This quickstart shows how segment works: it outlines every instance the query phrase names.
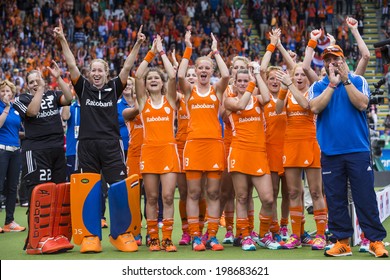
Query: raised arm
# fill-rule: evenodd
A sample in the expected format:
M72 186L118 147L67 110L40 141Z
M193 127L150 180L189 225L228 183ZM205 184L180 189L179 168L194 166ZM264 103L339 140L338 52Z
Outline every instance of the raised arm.
M124 119L126 122L129 121L133 120L139 113L139 108L138 103L136 99L136 95L133 95L132 98L134 99L133 102L134 106L129 108L124 109L122 113L122 115Z
M269 63L271 59L271 57L274 51L279 38L281 32L279 28L275 29L273 29L271 33L270 31L270 43L267 47L266 51L262 59L260 67L260 73L263 80L266 80L266 74Z
M50 72L51 75L56 78L57 81L60 88L63 93L63 95L60 100L61 105L67 106L65 105L70 105L71 102L73 97L72 98L72 93L69 85L62 79L61 74L61 70L57 64L53 59L52 62L53 68L49 67L47 67Z
M153 60L157 51L156 48L156 38L153 42L152 48L151 49L147 54L144 59L139 66L135 74L135 87L136 95L139 107L139 110L142 111L148 96L147 96L145 88L145 83L144 76L148 67L149 63Z
M142 30L143 26L141 25L139 30L137 34L137 40L130 53L126 59L124 63L124 65L119 74L119 77L123 85L125 85L131 69L133 66L135 61L141 45L145 41L146 37L142 32Z
M216 94L220 101L222 101L223 94L229 82L230 76L229 70L218 50L217 47L217 41L212 32L211 34L212 42L211 49L212 51L221 75L221 77L215 85L216 93Z
M185 40L186 48L179 66L177 74L178 78L179 85L181 92L184 94L186 101L189 97L192 89L192 85L185 79L186 73L188 66L192 53L191 32L190 30L187 30L185 36Z
M176 108L176 98L177 94L176 87L176 72L173 67L170 61L163 48L162 43L162 39L159 34L158 36L157 34L156 43L156 49L162 59L165 70L168 75L168 82L167 97L168 101L173 108Z
M4 95L2 99L2 100L5 105L5 109L4 107L3 113L0 114L0 129L4 124L5 122L7 117L8 117L11 105L10 99L9 95Z
M38 86L37 90L34 95L31 102L30 103L27 108L26 115L30 117L36 117L38 114L40 110L41 103L45 88L45 83L42 77L42 75L40 71L38 71L38 77L37 82Z
M282 55L283 58L287 66L288 71L289 70L292 70L294 67L296 63L293 59L290 54L284 47L281 42L280 38L280 34L279 33L278 40L276 46Z
M307 99L304 96L296 87L293 83L291 78L290 75L282 71L278 70L276 74L277 79L281 82L282 88L282 89L289 89L298 103L302 108L307 109L309 108L309 103ZM284 100L279 98L280 96L279 94L276 106L276 111L279 115L282 111L283 104L284 106L286 102L285 98ZM281 107L279 100L284 102ZM279 101L279 106L278 104Z
M260 74L260 65L256 62L250 62L248 66L249 66L249 70L251 75L252 73L255 78L257 86L259 90L260 94L256 95L256 97L261 105L265 105L266 104L270 101L270 97L269 90L266 84L262 78Z
M59 41L61 45L64 56L73 82L77 81L81 74L77 66L75 58L69 47L68 43L64 35L63 30L61 19L59 21L59 26L54 28L53 33L54 31L54 37L59 40Z
M311 84L320 79L316 73L311 67L312 57L313 59L314 53L314 49L316 48L318 39L321 37L321 30L317 29L314 29L310 34L310 39L307 46L305 50L305 54L304 59L302 64L302 68L304 72L308 78Z
M360 75L364 75L365 72L370 58L370 54L369 50L367 46L363 40L357 28L358 24L357 20L351 17L347 17L346 22L351 31L351 32L355 39L358 45L359 50L361 55L361 59L359 61L358 65L355 70L355 74Z

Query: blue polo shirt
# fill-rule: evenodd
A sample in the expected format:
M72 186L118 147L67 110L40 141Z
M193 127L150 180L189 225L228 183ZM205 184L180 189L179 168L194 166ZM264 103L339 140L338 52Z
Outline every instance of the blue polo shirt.
M123 110L129 107L127 102L123 97L119 99L117 103L117 108L119 125L120 133L123 143L124 151L127 151L128 149L129 137L129 132L123 117L122 114Z
M10 146L20 147L19 132L21 128L21 118L18 112L11 105L9 112L5 121L3 125L0 129L0 144ZM5 108L5 104L1 101L0 102L0 113L1 115Z
M350 101L344 85L339 83L332 96L328 104L322 112L318 114L317 123L317 137L321 150L324 154L329 156L359 152L365 152L370 151L369 132L366 116L366 112L358 110ZM370 99L370 92L368 84L364 77L349 72L348 77L357 89ZM310 100L322 94L328 86L329 80L327 76L325 78L314 83L309 90L309 100Z

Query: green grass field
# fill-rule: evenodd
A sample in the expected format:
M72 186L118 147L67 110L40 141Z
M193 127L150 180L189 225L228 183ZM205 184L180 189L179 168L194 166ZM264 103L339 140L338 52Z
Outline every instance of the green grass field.
M78 245L68 253L44 255L28 255L22 250L27 233L26 232L14 233L6 233L0 234L0 259L3 260L192 260L213 260L217 259L224 260L319 260L330 259L334 260L334 258L327 258L323 255L323 251L314 251L307 247L293 250L270 250L258 247L256 251L250 252L246 252L237 247L230 245L225 245L225 250L217 252L210 251L200 252L193 252L190 246L177 246L179 251L174 253L160 252L149 252L146 246L140 246L138 252L130 253L126 253L118 251L110 244L108 236L110 228L101 230L103 238L102 242L103 252L96 254L80 254ZM173 236L173 242L177 245L182 233L178 209L178 192L175 198L175 205L176 209ZM340 259L357 260L372 260L376 259L368 253L358 253L359 247L353 247L353 256ZM21 225L26 226L26 209L16 206L15 220ZM315 225L313 215L308 215L305 211L306 219L306 230L310 232L315 231ZM225 228L219 227L218 238L221 242L226 231ZM384 225L388 233L390 233L390 218L384 221ZM255 213L258 213L259 207L259 199L255 196ZM0 214L0 220L2 224L5 219L5 209ZM142 236L145 237L146 233L146 229L142 228ZM255 230L258 231L258 221L255 221ZM383 241L390 242L390 235ZM105 214L108 218L108 213Z

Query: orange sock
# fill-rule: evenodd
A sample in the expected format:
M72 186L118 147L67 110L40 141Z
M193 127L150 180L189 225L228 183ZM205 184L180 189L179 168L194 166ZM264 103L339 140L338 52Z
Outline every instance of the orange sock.
M260 237L264 237L267 232L268 234L272 220L272 216L264 216L260 214L259 215L260 224L259 235Z
M289 208L290 212L291 224L292 229L292 233L300 237L301 233L301 228L303 215L302 214L303 208L302 206L299 206L295 207L291 207Z
M199 227L199 218L197 217L189 217L189 216L187 217L188 223L188 227L189 233L191 236L192 237L198 236L199 237L201 233Z
M288 226L288 218L281 218L280 222L280 226Z
M218 231L219 225L219 217L214 217L208 216L208 224L207 231L209 235L209 237L215 237Z
M227 231L231 231L233 230L234 222L234 211L226 211L224 212L225 214L225 219L226 229Z
M163 219L162 236L162 238L163 240L168 239L172 239L172 234L174 219L172 218L168 218L170 219Z
M239 230L242 235L242 238L244 238L250 235L249 228L248 218L237 218L236 223L236 227L238 232Z
M314 210L314 217L316 224L317 230L317 234L324 236L325 236L325 232L327 220L327 215L325 207L324 209L322 209Z
M254 210L249 210L248 213L248 219L249 227L249 231L252 232L254 228Z
M306 222L304 214L302 214L301 229L300 231L301 235L304 234L305 230L305 225L304 227L305 223L305 220Z
M159 239L159 234L158 225L157 219L152 219L154 220L148 219L147 220L147 233L150 237L152 239Z
M270 231L273 233L279 233L280 229L280 227L278 223L278 220L272 220L270 227Z

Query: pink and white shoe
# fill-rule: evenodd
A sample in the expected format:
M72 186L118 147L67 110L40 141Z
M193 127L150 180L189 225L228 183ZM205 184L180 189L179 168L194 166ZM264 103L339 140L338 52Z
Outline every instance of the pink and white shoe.
M186 232L185 231L182 235L180 242L179 240L179 245L189 245L191 242L191 236Z
M288 240L282 247L284 249L290 249L301 248L302 246L300 239L300 238L296 237L298 236L294 234L291 234Z

